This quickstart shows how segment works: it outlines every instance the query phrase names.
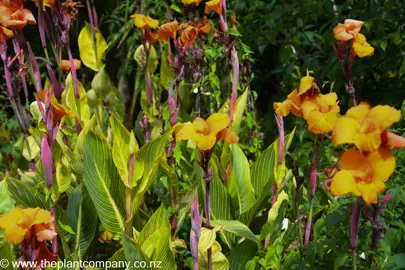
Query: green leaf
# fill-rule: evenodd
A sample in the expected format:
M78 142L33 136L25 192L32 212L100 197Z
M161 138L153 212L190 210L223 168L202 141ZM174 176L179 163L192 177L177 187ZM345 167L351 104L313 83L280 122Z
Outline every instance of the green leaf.
M181 13L181 9L176 5L175 4L171 4L171 6L170 7L175 11L179 13Z
M225 256L221 251L222 249L219 243L215 241L217 229L210 230L205 227L201 228L201 233L198 248L198 261L199 269L203 270L208 269L208 260L207 251L211 246L212 254L212 269L221 270L226 270L230 269L228 260Z
M9 191L16 203L16 205L22 206L26 208L35 208L37 207L48 210L49 206L46 201L44 194L40 194L37 189L35 189L23 182L19 180L11 178L12 177L7 177L0 173L0 178L5 178Z
M272 144L264 151L261 154L253 165L251 170L252 178L252 184L254 188L256 197L259 197L263 189L267 182L274 182L274 173L276 169L277 163L277 156L279 144L279 139ZM286 136L285 135L284 155L288 151L295 133L295 128L291 133Z
M146 254L152 254L148 258L152 261L162 261L161 268L164 269L175 269L176 265L173 254L170 248L171 231L171 227L168 218L166 210L163 204L162 204L149 220L138 236L138 244L142 247L142 251Z
M241 148L236 144L231 144L232 154L232 169L235 171L236 185L238 193L239 209L240 213L247 211L256 201L254 194L254 190L251 181L250 168L249 163Z
M399 77L402 77L405 73L405 58L404 58L401 65L399 69Z
M80 258L83 259L93 240L94 239L97 228L98 219L97 212L91 199L84 185L81 184L73 190L68 202L67 211L72 228L75 233L74 246L74 251L79 251Z
M105 65L103 65L99 71L92 80L91 87L95 92L98 97L103 98L110 93L115 91L115 88L111 81L109 76L106 70L105 69Z
M36 158L40 152L40 148L38 144L37 144L35 140L32 136L28 136L24 141L23 146L23 150L22 154L24 157L25 158L30 161Z
M258 237L244 224L239 221L235 220L213 220L211 223L212 226L217 227L221 227L221 229L232 233L240 237L243 237L248 239L254 242L259 243L259 237Z
M149 266L149 260L147 256L143 253L139 245L136 243L131 239L124 233L123 233L122 237L123 249L125 256L126 260L130 262L130 266L131 265L129 269L137 269L133 266L136 265L133 263L143 261L147 263ZM118 254L117 255L113 255L120 258L122 255Z
M247 89L237 100L235 106L234 116L234 120L232 124L232 130L237 134L239 134L240 124L242 120L246 107L247 103L248 91Z
M168 53L168 49L166 48L162 53L161 58L160 77L160 82L164 89L165 88L167 91L174 80L176 75L174 71L170 69L170 67L167 59Z
M7 182L2 180L6 179L2 177L4 179L0 180L0 215L8 212L14 208L14 201L12 200L10 192L8 191Z
M107 230L114 234L121 234L123 227L124 229L123 214L124 211L123 200L124 187L118 179L118 175L111 156L111 150L107 142L97 137L93 132L89 132L86 137L84 143L84 183L96 208L100 220Z
M137 210L141 202L143 196L147 190L152 184L156 178L159 167L159 160L161 155L164 154L165 147L169 139L169 132L167 132L159 137L149 142L142 147L140 149L138 153L144 162L144 172L142 178L138 183L136 189L136 194L134 197L132 204L132 210L135 211Z
M3 245L0 245L0 247L1 269L8 270L13 270L13 267L12 262L14 262L16 261L13 255L13 250L11 245L7 243ZM8 262L8 265L4 264L4 262ZM0 236L0 240L1 242L1 238Z
M138 63L138 65L144 68L147 67L148 70L150 74L153 74L156 70L158 66L159 63L157 59L157 54L155 49L153 45L150 45L149 50L149 56L147 57L147 54L144 48L143 44L136 49L134 56L134 60ZM147 63L145 62L146 60L147 59Z
M67 87L66 96L66 104L68 108L76 113L76 119L78 119L81 126L83 127L90 119L91 115L90 111L90 107L88 105L87 93L81 82L78 82L79 93L80 97L77 101L75 94L74 85L71 80L71 75L70 73L66 81L66 89Z
M81 61L89 68L95 71L97 71L101 68L102 64L102 60L107 49L108 45L98 28L94 28L96 39L96 45L95 45L92 32L91 25L86 22L85 27L81 31L78 38L78 43L80 54Z
M245 267L246 263L254 257L257 251L257 244L251 241L247 240L246 240L234 247L231 251L229 258L230 265L230 269L239 270L245 270Z
M66 166L62 161L63 160L59 160L55 165L56 169L55 175L57 184L58 192L61 193L65 192L70 186L72 180L72 176L71 172L70 167Z
M231 28L227 28L229 29L225 32L228 34L236 37L240 37L242 36L237 29Z
M135 166L132 178L132 182L130 186L128 182L129 178L129 172L130 152L136 153L139 146L134 137L133 132L131 136L131 134L118 119L113 113L110 118L110 123L113 135L113 139L112 156L114 163L122 180L127 187L131 188L136 186L137 182L142 176L144 168L144 163L142 159L136 154Z

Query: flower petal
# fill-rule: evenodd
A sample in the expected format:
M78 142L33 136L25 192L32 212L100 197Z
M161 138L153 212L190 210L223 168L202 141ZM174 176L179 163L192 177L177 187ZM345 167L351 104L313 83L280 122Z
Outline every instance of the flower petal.
M307 119L308 129L315 134L323 134L332 131L333 128L336 121L337 113L333 112L321 113L320 111L314 110L309 114L309 115Z
M294 115L302 118L301 105L301 97L297 94L299 93L297 89L294 89L287 97L288 100L291 104L290 108L290 112Z
M288 115L290 112L290 107L291 105L289 101L287 100L286 100L282 102L275 102L273 103L273 107L277 115L280 116L284 117Z
M206 136L199 134L199 135L195 141L196 142L199 149L203 151L209 150L213 148L215 145L217 141L216 135L210 134Z
M372 167L365 156L356 149L352 148L344 152L340 159L340 168L343 170L349 171L353 176L361 179L365 179L373 175L373 171Z
M27 231L26 229L22 229L17 226L14 227L6 230L5 231L4 233L5 237L10 244L17 244L21 243L24 239L26 231Z
M196 139L198 135L196 131L195 127L192 123L188 122L189 123L182 124L178 124L178 125L175 130L176 137L176 141L185 140L192 140Z
M17 223L22 217L24 215L20 208L15 208L10 211L0 216L0 228L6 230L14 227Z
M374 171L373 180L371 181L380 181L384 182L388 180L388 179L394 171L396 167L396 161L395 159L389 150L385 148L379 148L378 150L368 154L367 159Z
M218 113L214 113L208 117L206 121L209 128L210 133L214 134L216 136L217 133L225 128L229 125L229 120L230 122L229 116L226 114Z
M345 170L341 170L336 173L333 178L332 181L330 188L332 194L336 196L339 196L350 193L353 193L358 196L360 193L357 188L357 184L353 176L350 172Z
M368 56L372 56L374 53L374 48L368 43L367 42L365 36L359 33L356 37L353 43L353 50L355 51L356 55L360 57L361 58Z
M347 143L353 143L354 141L354 137L359 127L359 123L354 119L349 117L343 116L336 120L332 134L332 141L339 145Z
M383 130L387 128L401 119L401 111L387 105L379 105L372 108L367 116L367 118L371 120L374 124L377 129Z
M300 82L299 89L299 94L297 95L302 95L306 93L307 91L311 89L314 81L315 80L314 77L310 76L306 76L302 77Z
M334 34L334 38L337 40L342 41L347 41L354 38L354 36L348 33L345 24L338 24L333 30Z
M193 124L194 127L196 131L204 134L208 134L209 132L209 127L206 121L203 119L199 117L198 117L194 119Z
M353 142L356 146L359 149L364 151L371 152L378 149L380 147L381 143L381 131L377 129L373 131L368 133L357 133L354 137Z
M303 116L304 119L307 120L311 112L315 110L316 111L320 110L319 109L317 103L312 99L307 99L302 103L301 108Z
M382 144L390 148L391 149L395 149L399 150L405 147L405 138L402 137L396 134L386 130L382 133Z
M364 102L363 102L358 105L349 109L346 113L346 116L355 119L360 123L366 118L370 110L370 106L368 103Z
M385 190L385 186L384 182L380 181L375 181L368 183L363 182L359 182L357 185L363 199L367 204L376 204L378 201L378 194Z

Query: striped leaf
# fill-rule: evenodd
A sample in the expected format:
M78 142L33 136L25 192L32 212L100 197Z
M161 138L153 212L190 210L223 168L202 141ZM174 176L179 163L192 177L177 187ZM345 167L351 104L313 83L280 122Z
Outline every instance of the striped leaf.
M166 209L163 204L162 204L155 213L154 213L140 233L138 239L138 244L142 247L142 251L152 255L148 257L152 261L161 261L161 268L170 270L176 268L176 265L173 254L170 247L171 231L171 227L167 215Z
M148 257L144 254L140 247L138 243L135 242L131 239L124 233L123 232L122 239L123 246L123 250L125 257L125 259L130 262L130 266L126 269L137 269L133 266L136 265L133 263L143 261L148 265L149 265L149 261ZM122 253L115 253L112 259L115 260L122 258Z
M136 193L133 200L132 205L132 211L135 212L138 208L141 202L143 196L147 190L153 183L156 178L159 167L159 161L162 154L164 154L165 147L169 139L169 133L167 132L159 137L149 142L139 149L138 154L144 162L144 170L143 175L140 181L138 181L136 188Z
M250 168L249 163L241 148L236 144L231 144L232 154L232 168L235 173L236 185L238 193L239 209L240 213L247 211L256 201L254 194L254 190L251 181Z
M0 174L0 177L4 179L5 178L9 191L16 204L25 208L35 208L37 207L48 210L49 206L46 201L44 195L39 193L37 189L34 188L19 180Z
M260 196L260 194L263 190L264 187L269 181L274 182L274 175L275 169L277 165L277 159L279 144L279 140L277 140L273 143L264 151L261 154L253 165L251 170L252 178L252 184L254 188L256 198ZM288 151L295 133L295 128L292 132L285 137L284 154Z
M218 226L222 228L222 230L224 230L232 233L240 237L246 238L254 242L259 243L259 238L244 224L239 221L235 220L214 220L211 222L212 226L216 227Z
M75 233L74 246L74 251L79 250L80 259L83 259L88 249L94 238L97 229L97 225L98 221L97 212L91 199L84 185L81 184L75 188L70 196L67 208L67 211L72 228Z
M247 240L246 240L241 243L237 245L233 250L232 248L229 258L230 265L230 269L237 270L245 270L245 266L247 262L253 258L256 255L257 251L257 244L251 241Z
M121 234L123 227L124 229L123 214L124 210L123 203L123 193L124 186L119 179L118 174L113 162L110 148L107 142L96 136L93 132L89 132L86 137L84 143L84 180L85 186L95 206L101 222L107 230L114 234Z

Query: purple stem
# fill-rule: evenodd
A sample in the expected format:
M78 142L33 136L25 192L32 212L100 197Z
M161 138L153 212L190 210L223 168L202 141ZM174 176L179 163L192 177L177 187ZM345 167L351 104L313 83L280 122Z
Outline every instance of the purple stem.
M360 206L361 199L362 198L358 197L354 206L351 219L351 231L350 246L352 251L353 261L353 268L356 269L356 262L355 264L356 258L356 253L358 237L358 233L359 225L361 210L361 204Z
M202 215L200 215L199 210L198 200L198 196L194 196L190 203L191 228L190 235L190 244L193 261L193 268L194 270L198 270L199 269L198 262L198 246L200 237L202 221Z
M43 0L41 0L39 1L38 10L38 25L40 36L41 43L44 50L45 52L47 48L46 42L45 35L44 19L43 14Z
M26 42L29 56L31 66L33 70L35 79L35 86L37 91L39 91L43 90L41 80L40 72L39 67L34 54L32 50L29 42L28 41Z
M56 255L58 255L58 236L56 235L52 240L52 252ZM56 217L56 213L54 208L50 208L51 214L54 218L54 223L55 229L57 224Z
M207 229L211 229L210 218L210 209L211 211L210 204L210 183L212 179L212 169L208 169L208 162L206 162L206 166L204 168L204 179L206 184L205 195L205 207L206 223L206 227ZM210 247L207 251L208 262L208 266L207 268L208 270L212 270L212 248Z
M74 60L71 52L70 45L69 43L67 46L67 48L68 54L71 68L72 78L75 92L75 96L78 101L80 99L80 95L79 91L77 75L76 70L74 64Z
M53 167L53 156L52 151L49 144L47 136L43 136L41 146L42 165L44 172L44 174L48 189L52 189L53 173L52 171Z
M232 91L232 93L230 105L230 122L229 126L231 126L233 121L234 113L235 109L235 105L237 97L237 91L239 80L239 61L236 49L233 46L231 56L233 74Z

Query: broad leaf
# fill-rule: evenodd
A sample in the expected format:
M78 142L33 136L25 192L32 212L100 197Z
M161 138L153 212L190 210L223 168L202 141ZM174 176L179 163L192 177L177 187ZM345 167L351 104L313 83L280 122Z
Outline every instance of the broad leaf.
M82 184L74 189L69 199L67 210L72 228L75 233L74 246L74 251L79 250L80 257L82 260L94 238L97 227L97 223L98 219L97 212L91 199L84 185Z
M246 108L248 95L249 90L246 90L237 100L235 104L234 119L232 125L232 130L236 132L236 134L239 134L240 125Z
M248 239L254 242L259 243L259 238L244 224L239 221L235 220L213 220L211 223L212 226L217 227L217 226L222 228L221 229L232 233L240 237L243 237Z
M79 94L80 98L77 101L75 94L74 86L71 80L72 79L71 75L69 75L66 81L66 104L69 108L70 109L76 113L76 118L79 122L82 127L90 120L90 107L88 106L88 102L87 95L86 91L81 83L82 82L78 82Z
M245 266L247 262L253 258L256 255L257 251L257 244L251 241L247 240L246 240L241 243L237 245L234 249L232 249L229 257L230 267L231 265L230 269L241 270L245 270Z
M217 229L210 230L205 227L201 228L201 232L198 249L198 261L199 269L203 270L208 269L208 265L207 261L208 261L207 251L210 247L212 251L212 269L219 270L226 270L230 269L228 260L225 256L221 251L222 249L219 243L215 239Z
M250 172L250 168L249 163L241 148L237 144L231 145L232 153L232 169L235 171L236 185L238 193L239 209L240 213L247 211L256 201L254 194L254 190L251 181Z
M108 45L98 28L94 28L96 39L96 44L94 41L91 26L90 24L86 22L85 27L81 31L78 38L78 43L80 54L81 61L89 68L95 71L97 71L101 68L102 64L102 60L107 49Z
M85 138L84 147L84 183L96 208L99 217L102 223L107 230L114 234L121 234L123 227L124 229L123 214L124 210L123 201L123 186L119 180L118 175L111 156L111 150L107 142L97 137L93 132L89 132Z

